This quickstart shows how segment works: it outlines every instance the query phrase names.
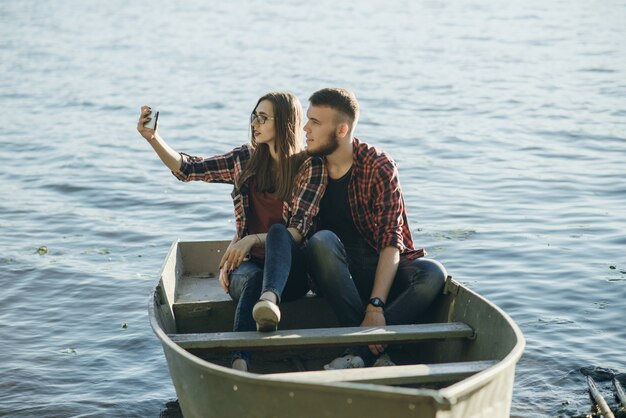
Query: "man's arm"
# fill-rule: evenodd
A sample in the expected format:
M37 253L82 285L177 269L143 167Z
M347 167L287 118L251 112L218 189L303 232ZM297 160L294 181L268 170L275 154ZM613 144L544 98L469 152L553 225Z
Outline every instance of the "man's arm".
M370 299L378 297L386 303L388 295L394 280L399 265L400 255L398 248L389 246L380 251L374 283L371 294Z
M370 298L379 297L385 304L394 279L398 268L400 257L399 249L395 247L385 247L380 253L376 271L375 278ZM383 308L373 306L368 304L365 308L365 315L361 326L383 326L387 324L384 316ZM369 347L373 354L381 354L384 350L383 345L370 345Z
M325 166L322 159L313 157L309 157L301 166L297 174L293 184L290 205L290 217L287 226L297 244L309 233L313 224L313 220L319 211L319 205L325 190L327 182L327 175Z
M376 179L373 183L373 196L377 196L371 209L375 217L375 223L379 227L375 233L379 250L379 258L372 288L370 298L379 298L386 304L389 293L397 272L400 259L400 248L402 244L402 194L399 182L397 169L393 160L388 159L377 167L376 174ZM386 325L383 308L368 304L365 308L365 314L362 326L382 326ZM381 354L384 350L383 345L369 345L370 350L375 354Z

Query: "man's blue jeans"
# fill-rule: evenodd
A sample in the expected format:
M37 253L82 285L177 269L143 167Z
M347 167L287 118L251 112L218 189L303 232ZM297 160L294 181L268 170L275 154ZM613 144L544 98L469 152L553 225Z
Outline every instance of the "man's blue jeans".
M232 299L237 302L234 323L234 331L256 331L256 324L252 316L252 311L261 294L267 291L273 291L277 296L279 301L293 300L306 295L309 289L305 266L305 260L303 250L296 244L284 225L274 223L268 231L265 243L265 262L263 267L252 261L245 261L229 275L229 293ZM235 357L243 358L249 361L249 353L235 353Z
M316 292L328 300L341 326L347 327L360 325L364 318L364 310L371 296L378 260L378 253L365 243L346 247L332 231L322 230L312 236L307 242L306 255L309 272L318 288ZM425 258L410 259L401 255L398 270L387 299L384 314L387 325L395 325L415 323L442 291L447 273L442 264L434 260ZM376 360L367 347L352 347L349 351L362 357L367 365Z

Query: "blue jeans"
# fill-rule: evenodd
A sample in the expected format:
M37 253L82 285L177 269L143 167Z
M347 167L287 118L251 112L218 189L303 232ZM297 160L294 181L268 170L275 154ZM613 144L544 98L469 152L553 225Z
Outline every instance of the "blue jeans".
M378 252L363 242L346 247L332 231L322 230L312 236L308 241L306 249L306 257L310 275L318 288L317 293L326 298L330 304L341 326L347 327L360 326L364 318L364 310L371 296L378 260ZM387 299L384 314L387 325L397 325L415 323L442 291L447 273L442 264L434 260L425 258L410 259L401 255L398 269ZM348 351L361 356L367 365L376 360L367 347L351 347Z
M303 250L297 245L284 225L274 223L267 233L265 245L265 258L264 267L252 261L245 261L229 275L229 293L232 299L237 302L234 321L234 331L256 331L256 324L252 316L252 310L262 293L270 290L277 295L279 302L293 300L303 296L308 292L309 286L306 274L305 261ZM249 361L250 357L249 353L234 353L234 358L243 358Z

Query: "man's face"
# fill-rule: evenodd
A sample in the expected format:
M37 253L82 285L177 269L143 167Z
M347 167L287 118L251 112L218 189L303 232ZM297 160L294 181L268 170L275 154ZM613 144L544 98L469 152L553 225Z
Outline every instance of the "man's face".
M311 105L307 111L307 122L303 128L306 133L307 153L310 155L323 157L332 153L339 147L339 139L336 134L338 126L336 119L336 111L330 107L324 106L315 106Z

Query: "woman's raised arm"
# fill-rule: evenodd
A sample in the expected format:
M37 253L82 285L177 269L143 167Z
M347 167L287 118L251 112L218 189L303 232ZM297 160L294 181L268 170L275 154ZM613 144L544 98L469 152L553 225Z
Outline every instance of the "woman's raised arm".
M171 148L158 133L158 120L154 130L144 126L151 118L151 108L146 105L141 107L140 116L137 127L138 132L148 141L161 160L171 171L176 172L180 170L182 162L182 158L181 155Z

